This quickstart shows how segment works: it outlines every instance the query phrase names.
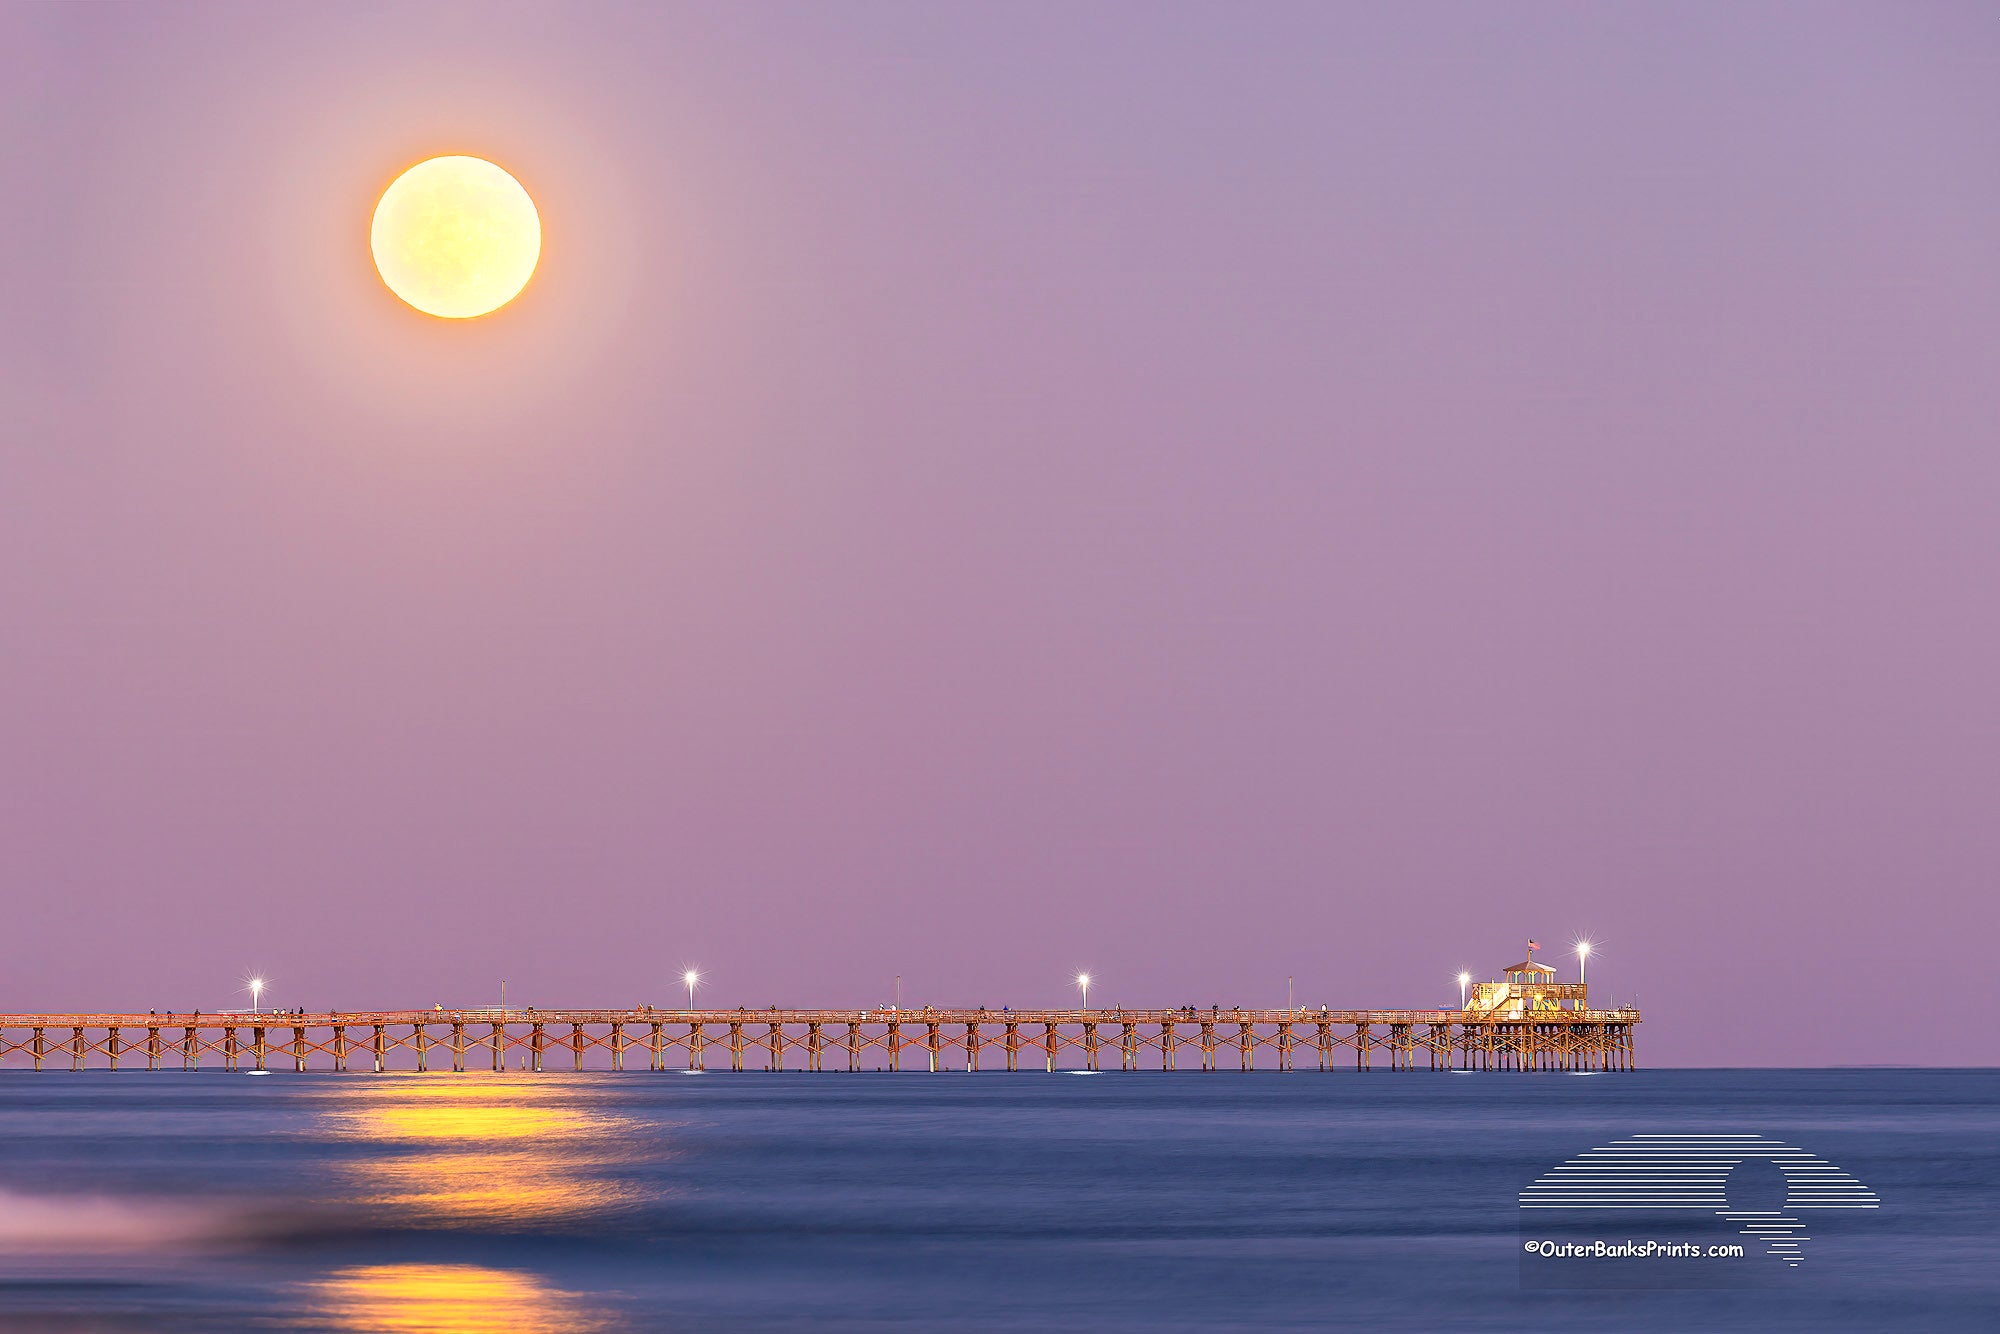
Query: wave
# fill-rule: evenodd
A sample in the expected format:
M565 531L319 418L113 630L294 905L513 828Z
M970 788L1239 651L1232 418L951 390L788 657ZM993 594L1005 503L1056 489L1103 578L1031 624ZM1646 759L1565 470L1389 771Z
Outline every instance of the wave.
M155 1249L216 1241L236 1231L234 1216L227 1210L184 1203L101 1195L38 1195L0 1189L0 1254L96 1253Z

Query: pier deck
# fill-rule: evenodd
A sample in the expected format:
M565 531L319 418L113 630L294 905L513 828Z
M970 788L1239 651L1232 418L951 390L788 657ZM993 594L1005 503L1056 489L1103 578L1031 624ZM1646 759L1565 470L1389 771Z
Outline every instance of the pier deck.
M1456 1010L1049 1009L675 1010L641 1007L632 1009L490 1009L284 1013L0 1014L0 1069L359 1070L842 1070L1335 1070L1634 1070L1637 1009L1551 1009L1506 1017Z

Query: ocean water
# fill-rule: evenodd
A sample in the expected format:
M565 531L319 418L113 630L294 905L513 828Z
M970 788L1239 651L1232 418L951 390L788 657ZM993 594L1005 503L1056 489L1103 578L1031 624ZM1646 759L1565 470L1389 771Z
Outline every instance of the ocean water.
M1624 1075L1374 1073L448 1074L0 1073L0 1330L441 1330L445 1331L1409 1329L1413 1330L2000 1329L2000 1071L1837 1071L1655 1071ZM1522 1187L1565 1158L1633 1134L1758 1134L1804 1148L1867 1183L1882 1207L1817 1221L1798 1267L1753 1249L1737 1270L1755 1282L1724 1288L1645 1287L1657 1264L1604 1271L1581 1289L1524 1285Z

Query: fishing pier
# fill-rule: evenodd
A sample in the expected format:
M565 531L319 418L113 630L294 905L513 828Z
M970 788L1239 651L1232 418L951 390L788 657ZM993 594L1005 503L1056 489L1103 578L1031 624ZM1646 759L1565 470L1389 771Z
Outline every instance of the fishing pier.
M1336 1070L1633 1070L1636 1010L1584 1011L1500 1020L1457 1011L1168 1010L640 1010L426 1011L242 1015L0 1015L0 1069L432 1071L501 1070L928 1070Z
M242 1011L0 1015L0 1069L65 1070L385 1071L554 1070L746 1071L1150 1070L1408 1070L1628 1071L1636 1068L1637 1007L1590 1009L1585 985L1554 982L1554 970L1531 958L1506 970L1503 981L1478 983L1458 1010L1198 1009L936 1009L488 1009L291 1012Z

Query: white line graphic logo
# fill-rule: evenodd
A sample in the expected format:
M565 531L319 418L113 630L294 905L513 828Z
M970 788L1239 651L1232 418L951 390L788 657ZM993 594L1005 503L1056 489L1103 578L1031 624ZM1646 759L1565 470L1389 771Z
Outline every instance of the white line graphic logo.
M1847 1172L1802 1149L1756 1134L1638 1134L1602 1145L1545 1172L1519 1194L1522 1209L1577 1210L1699 1209L1737 1223L1744 1234L1765 1242L1769 1252L1795 1268L1803 1258L1802 1243L1810 1239L1799 1216L1811 1209L1879 1209L1882 1203L1876 1193ZM1769 1176L1775 1168L1782 1199L1749 1199L1742 1185L1731 1199L1733 1179L1739 1184L1758 1171Z

